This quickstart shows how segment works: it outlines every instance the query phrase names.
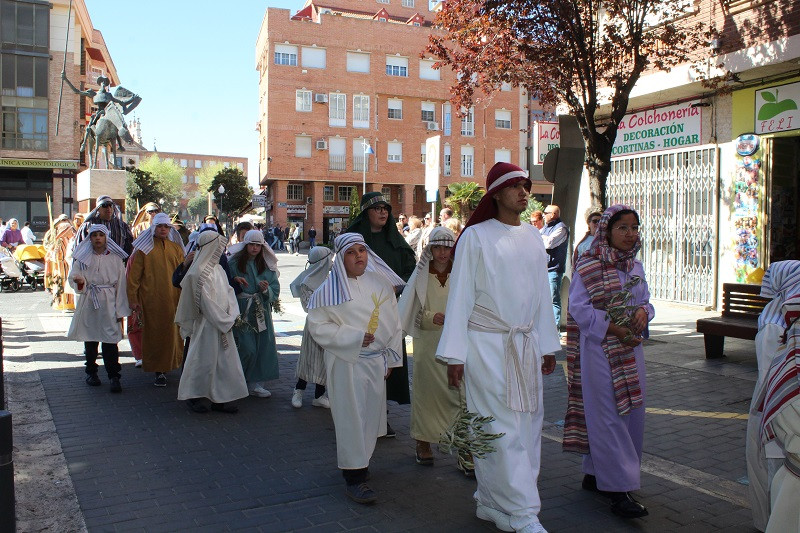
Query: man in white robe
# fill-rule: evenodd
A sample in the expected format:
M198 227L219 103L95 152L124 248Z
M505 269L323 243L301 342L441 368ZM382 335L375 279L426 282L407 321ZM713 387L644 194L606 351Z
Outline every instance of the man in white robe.
M395 291L406 284L384 262L367 247L359 233L345 233L335 239L336 258L328 278L312 295L309 301L307 323L311 336L324 350L329 399L335 428L338 465L345 479L347 496L359 503L372 503L377 500L374 491L366 484L369 462L375 447L377 438L386 434L386 389L384 381L391 369L402 366L402 349L403 335L397 310ZM349 252L359 254L351 268L345 255Z
M542 373L551 374L556 359L550 354L561 349L552 310L547 274L547 256L541 236L534 227L521 223L519 216L526 207L531 183L523 169L509 163L497 163L487 176L487 192L457 241L444 329L437 351L437 358L447 363L450 386L458 386L464 376L468 411L496 419L483 428L490 433L506 433L492 443L496 451L474 460L478 487L475 495L478 518L491 521L502 531L544 532L538 518L540 503L537 486L541 451L541 431L543 420Z
M211 400L210 410L233 413L239 409L230 402L249 396L249 392L232 332L233 325L239 314L239 307L234 292L218 259L225 250L225 238L215 232L209 231L199 234L197 255L181 283L181 293L175 318L183 338L192 337L178 391L178 400L188 400L190 408L197 413L207 412L209 407L203 399Z

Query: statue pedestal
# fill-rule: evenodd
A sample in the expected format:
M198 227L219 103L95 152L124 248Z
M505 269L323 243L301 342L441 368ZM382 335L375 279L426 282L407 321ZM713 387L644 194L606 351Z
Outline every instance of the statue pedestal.
M77 177L77 196L79 212L86 213L90 211L95 207L95 201L98 196L109 195L120 208L124 216L125 208L127 171L122 170L88 169L79 173Z

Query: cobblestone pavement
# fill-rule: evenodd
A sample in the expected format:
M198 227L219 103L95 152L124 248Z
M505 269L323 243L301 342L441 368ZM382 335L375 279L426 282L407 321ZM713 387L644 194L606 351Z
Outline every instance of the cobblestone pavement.
M102 388L83 384L82 345L63 339L70 316L50 310L44 292L0 293L0 313L4 325L7 392L15 423L15 463L18 493L43 495L18 501L19 530L88 531L491 531L495 528L475 518L472 496L476 484L456 471L453 458L438 452L434 468L415 465L413 440L409 436L409 406L391 406L389 419L399 437L379 440L369 471L380 501L374 506L355 505L344 496L342 476L336 467L333 424L328 410L312 407L313 387L309 387L302 410L290 407L294 370L304 318L300 305L288 293L288 284L303 267L305 257L280 254L283 315L276 317L281 378L267 385L274 395L268 399L250 397L239 402L239 414L193 414L176 397L179 371L171 371L167 388L154 388L151 376L134 367L127 341L121 342L123 394L108 394L108 382L101 368ZM753 342L727 340L725 360L705 361L702 337L693 331L696 318L716 314L659 304L645 352L648 366L648 406L641 490L636 492L651 514L643 519L626 521L611 515L605 498L581 490L580 458L560 451L560 439L566 400L563 352L557 370L545 379L545 426L539 487L542 500L540 519L549 531L693 531L751 531L744 453L746 415L757 373ZM39 491L21 490L38 483Z

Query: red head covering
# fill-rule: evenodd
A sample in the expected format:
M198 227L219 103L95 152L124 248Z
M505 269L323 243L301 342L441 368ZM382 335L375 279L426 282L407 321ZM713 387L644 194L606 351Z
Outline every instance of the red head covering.
M486 193L481 200L464 227L464 231L468 227L496 217L498 212L496 203L493 198L494 194L503 189L514 185L520 181L524 180L528 183L526 189L530 190L531 182L526 171L518 166L511 163L501 162L497 162L490 170L487 176L486 185ZM452 250L454 255L458 240ZM463 229L460 235L463 235Z

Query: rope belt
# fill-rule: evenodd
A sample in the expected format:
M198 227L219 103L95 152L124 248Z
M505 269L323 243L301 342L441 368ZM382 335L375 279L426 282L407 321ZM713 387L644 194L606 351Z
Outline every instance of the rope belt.
M538 344L538 336L534 330L535 319L530 324L519 326L510 326L490 309L480 306L476 304L468 322L468 329L474 331L502 334L504 336L506 387L506 404L512 411L533 413L538 410L538 373L536 351ZM514 340L517 335L523 335L522 351L520 355Z
M384 375L388 370L388 362L391 357L392 362L397 362L401 361L401 356L395 351L387 347L381 350L375 351L369 351L367 352L363 351L359 353L359 357L369 359L371 359L379 357L383 357L384 365Z
M784 465L788 471L796 477L800 478L800 458L793 454L787 452L787 453L784 459Z
M95 310L100 309L100 303L98 298L100 289L101 290L116 288L116 284L110 285L106 285L90 284L88 287L90 297L92 301Z

